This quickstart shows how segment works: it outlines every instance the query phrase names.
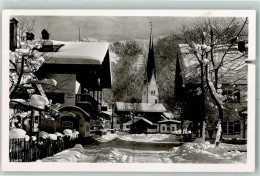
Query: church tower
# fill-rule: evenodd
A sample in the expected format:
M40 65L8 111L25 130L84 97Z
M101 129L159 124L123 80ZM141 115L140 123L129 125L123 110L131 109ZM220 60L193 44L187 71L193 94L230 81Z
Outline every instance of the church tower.
M152 104L158 103L159 97L158 88L156 80L156 74L155 63L153 46L152 27L152 25L150 21L151 27L150 38L149 47L147 64L146 69L144 82L142 92L142 103L154 103Z

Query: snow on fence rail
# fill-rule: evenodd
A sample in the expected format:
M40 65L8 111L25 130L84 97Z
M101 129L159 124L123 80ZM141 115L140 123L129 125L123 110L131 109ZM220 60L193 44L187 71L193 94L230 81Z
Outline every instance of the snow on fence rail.
M30 140L28 141L24 138L19 138L9 139L9 161L12 162L31 162L44 158L51 156L66 149L74 147L74 145L78 143L78 138L71 139L70 136L59 136L58 135L57 140L51 140L50 138L46 139L41 138L40 140L34 140L36 141Z

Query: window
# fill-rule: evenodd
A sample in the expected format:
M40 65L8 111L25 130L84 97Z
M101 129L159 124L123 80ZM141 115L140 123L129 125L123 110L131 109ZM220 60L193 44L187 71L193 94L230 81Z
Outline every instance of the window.
M39 121L39 116L35 116L35 121L33 122L38 123Z
M73 128L73 122L69 121L65 121L63 122L62 123L62 127L65 128Z
M233 134L234 132L234 123L232 122L228 122L228 132L229 134Z
M234 122L223 122L222 125L222 130L223 134L240 134L241 132L241 125L240 121L236 121Z
M51 99L53 104L59 103L62 104L65 102L64 93L57 93L54 92L50 93L46 93L46 97L47 95L48 99Z
M222 122L222 130L223 134L227 134L227 122Z
M236 134L240 134L241 130L241 128L240 121L235 121L234 124L234 133Z
M155 99L155 104L157 104L157 99Z
M144 91L144 94L146 94L146 91Z
M167 131L170 131L170 127L167 127Z
M165 127L163 125L162 130L163 131L165 131Z
M175 127L172 127L172 131L175 131Z

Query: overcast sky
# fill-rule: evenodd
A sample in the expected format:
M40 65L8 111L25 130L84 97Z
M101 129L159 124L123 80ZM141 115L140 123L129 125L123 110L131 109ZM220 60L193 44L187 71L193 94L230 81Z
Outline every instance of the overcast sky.
M79 27L80 29L81 37L88 38L94 38L109 41L109 42L114 41L126 40L137 39L149 39L150 27L149 22L151 21L153 25L153 34L154 38L160 36L164 36L168 35L173 31L179 28L180 24L184 23L188 23L193 22L194 18L167 17L81 17L73 17L65 16L61 17L55 16L43 16L41 17L36 17L34 29L34 33L36 36L36 38L40 38L42 29L47 28L51 35L51 39L55 40L70 41L74 41L78 40L79 36Z

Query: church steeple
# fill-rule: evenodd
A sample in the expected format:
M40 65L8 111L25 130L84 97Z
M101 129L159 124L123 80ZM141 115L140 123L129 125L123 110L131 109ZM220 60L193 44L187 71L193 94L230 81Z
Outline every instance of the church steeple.
M146 70L144 83L142 93L142 103L158 103L159 97L158 91L158 87L156 81L156 75L155 62L153 46L152 26L152 24L150 21L151 29L150 35L149 48L148 57Z
M150 22L151 27L150 38L149 45L148 58L146 70L146 76L147 82L150 82L151 78L154 72L155 80L156 78L155 60L154 57L153 42L152 29L152 23Z

